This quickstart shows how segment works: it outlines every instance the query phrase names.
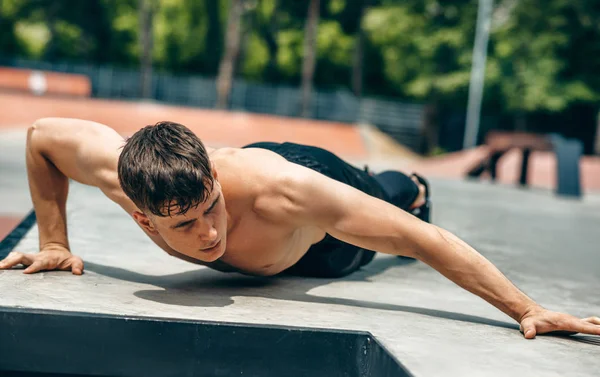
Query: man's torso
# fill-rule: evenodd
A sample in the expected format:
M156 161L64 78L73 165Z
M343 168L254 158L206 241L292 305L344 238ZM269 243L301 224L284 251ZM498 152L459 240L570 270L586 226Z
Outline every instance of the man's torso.
M282 168L291 163L284 160L281 156L267 150L226 148L214 152L210 159L215 163L226 204L227 211L231 217L233 223L228 233L225 254L215 263L202 263L208 266L220 270L229 270L258 275L271 275L279 273L296 263L308 250L311 246L324 238L325 232L315 226L299 227L281 211L283 198L271 194L270 188L280 183L276 180Z

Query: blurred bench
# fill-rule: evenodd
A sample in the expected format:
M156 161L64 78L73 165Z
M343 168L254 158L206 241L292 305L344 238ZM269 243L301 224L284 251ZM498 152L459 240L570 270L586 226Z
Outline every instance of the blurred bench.
M488 172L493 182L497 178L497 165L501 157L510 150L516 148L522 150L522 159L519 183L524 186L528 185L527 180L530 156L532 151L553 151L556 157L557 167L556 191L558 195L581 197L581 183L579 162L583 152L583 144L578 140L568 139L556 134L548 135L518 132L491 131L486 136L485 144L489 149L489 154L467 172L467 176L473 178L480 177L483 173Z
M43 95L47 94L72 96L81 97L90 97L92 90L90 79L86 75L69 74L56 72L31 70L6 67L0 67L0 90L11 90L31 93L37 95Z

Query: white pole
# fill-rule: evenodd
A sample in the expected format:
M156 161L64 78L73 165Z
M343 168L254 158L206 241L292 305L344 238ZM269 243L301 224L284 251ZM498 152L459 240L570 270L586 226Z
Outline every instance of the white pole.
M476 33L475 41L473 51L472 66L470 82L466 125L463 148L470 148L476 146L479 129L480 114L483 91L488 41L492 18L493 0L479 0Z

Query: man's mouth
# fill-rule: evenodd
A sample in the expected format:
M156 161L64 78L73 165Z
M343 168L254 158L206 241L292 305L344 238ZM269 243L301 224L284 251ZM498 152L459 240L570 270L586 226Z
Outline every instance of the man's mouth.
M210 252L216 249L220 246L221 242L221 240L220 240L212 246L209 246L211 247L201 249L202 252Z

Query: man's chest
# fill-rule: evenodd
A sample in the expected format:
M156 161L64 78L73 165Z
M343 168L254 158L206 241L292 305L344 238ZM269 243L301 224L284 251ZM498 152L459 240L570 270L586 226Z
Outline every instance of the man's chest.
M252 215L242 219L238 225L227 236L226 252L222 260L236 268L251 273L261 275L272 275L280 272L294 264L304 255L311 245L323 238L324 234L320 229L312 227L297 228L285 224L277 223Z

